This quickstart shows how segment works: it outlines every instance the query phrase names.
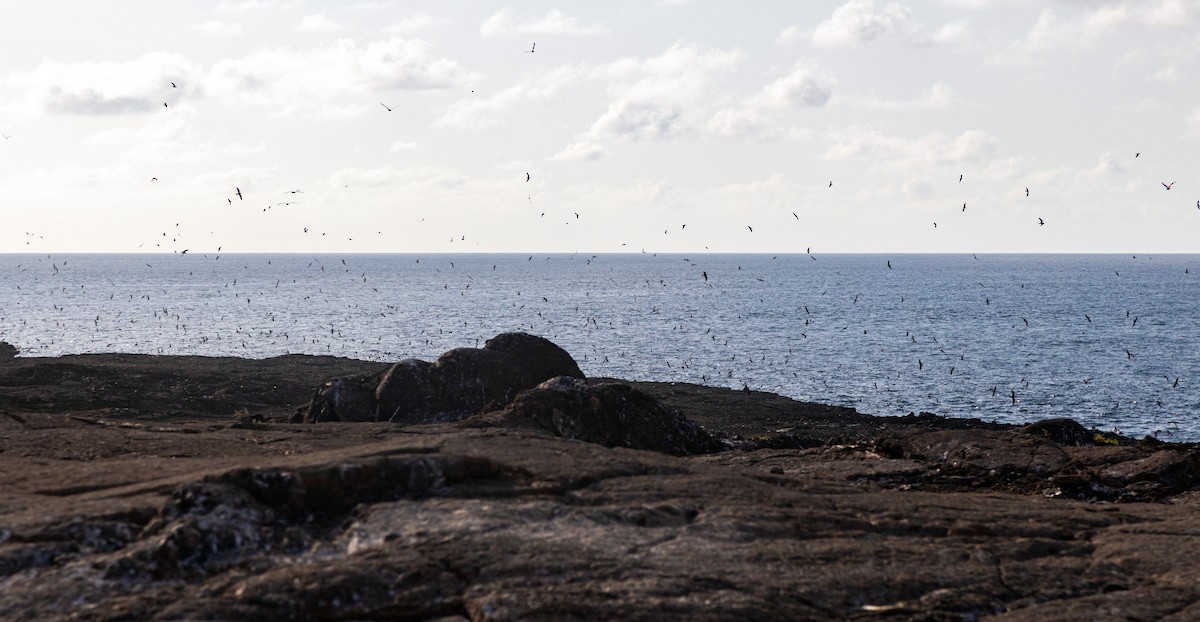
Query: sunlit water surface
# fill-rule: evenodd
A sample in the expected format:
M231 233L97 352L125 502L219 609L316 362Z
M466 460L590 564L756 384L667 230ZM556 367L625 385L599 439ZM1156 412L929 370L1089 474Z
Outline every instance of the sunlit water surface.
M410 357L431 359L454 347L477 346L501 331L525 331L549 338L572 354L587 375L752 388L887 416L919 412L1020 423L1048 417L1071 417L1088 426L1171 440L1200 440L1200 255L1101 255L642 255L0 255L0 339L18 346L26 356L113 352L265 357L288 353L326 354L387 362Z

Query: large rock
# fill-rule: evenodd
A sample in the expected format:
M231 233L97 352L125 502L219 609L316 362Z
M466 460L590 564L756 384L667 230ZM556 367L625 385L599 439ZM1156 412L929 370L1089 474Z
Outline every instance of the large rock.
M608 382L590 385L584 380L563 376L550 379L520 394L503 410L482 416L476 421L466 422L467 426L494 424L536 428L563 438L588 442L606 446L651 450L680 456L715 452L724 449L723 445L700 426L662 405L652 397L624 383Z
M387 421L405 424L419 424L460 420L479 412L486 406L501 407L523 390L534 387L546 379L558 376L585 377L577 364L566 351L546 339L523 333L503 333L486 342L483 348L460 348L446 352L433 362L410 359L400 361L377 376L335 378L317 390L311 402L297 413L293 420L308 422L333 421Z
M19 353L19 349L12 345L6 342L0 341L0 361L11 359L16 357Z

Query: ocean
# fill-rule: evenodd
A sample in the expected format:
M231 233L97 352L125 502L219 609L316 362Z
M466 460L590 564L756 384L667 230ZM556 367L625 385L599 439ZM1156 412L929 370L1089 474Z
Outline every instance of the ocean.
M797 399L846 406L877 416L919 412L1015 423L1070 416L1086 426L1167 440L1200 441L1200 255L690 255L612 254L302 255L189 253L185 255L0 255L0 339L21 348L21 357L111 352L264 358L293 352L381 361L417 358L431 360L450 348L479 346L499 332L523 331L549 338L572 354L586 374L637 380L674 381L776 392Z

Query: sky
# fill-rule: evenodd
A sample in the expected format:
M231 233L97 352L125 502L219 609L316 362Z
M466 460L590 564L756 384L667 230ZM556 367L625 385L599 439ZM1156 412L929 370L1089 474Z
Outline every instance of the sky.
M989 253L1001 252L1196 253L1200 245L1200 0L875 0L823 1L607 0L603 2L439 2L368 0L44 1L8 5L0 33L0 252L281 252L314 253L544 252Z

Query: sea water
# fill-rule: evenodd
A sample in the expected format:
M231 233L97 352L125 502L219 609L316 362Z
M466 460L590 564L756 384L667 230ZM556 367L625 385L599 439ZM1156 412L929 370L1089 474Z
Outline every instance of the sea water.
M524 331L549 338L572 354L588 376L693 383L776 392L793 398L846 406L877 416L921 412L1015 423L1069 416L1088 426L1169 440L1200 440L1200 255L544 255L294 255L193 253L182 255L0 255L0 339L20 347L22 357L105 352L261 357L292 353L332 355L379 361L435 357L453 347L478 347L499 332Z

